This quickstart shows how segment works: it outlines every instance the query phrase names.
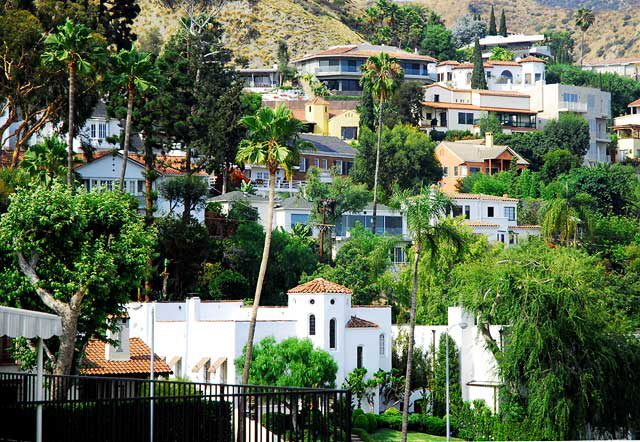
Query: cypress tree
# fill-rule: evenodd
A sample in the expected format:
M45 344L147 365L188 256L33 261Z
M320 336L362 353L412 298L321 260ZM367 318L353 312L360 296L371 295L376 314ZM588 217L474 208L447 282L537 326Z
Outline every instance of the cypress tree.
M491 10L489 24L487 35L497 35L497 30L495 14L494 10L494 6L492 4Z
M507 37L506 17L504 9L503 8L501 15L499 29L499 34L503 36L503 37Z
M478 37L476 37L474 46L473 55L473 69L471 81L471 89L481 89L486 90L488 88L485 75L481 50Z

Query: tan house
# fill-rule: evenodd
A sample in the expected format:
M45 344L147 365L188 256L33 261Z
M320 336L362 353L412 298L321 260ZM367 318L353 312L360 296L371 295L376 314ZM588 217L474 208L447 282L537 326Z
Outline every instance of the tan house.
M614 126L611 128L615 131L618 138L618 144L616 158L617 161L622 161L626 159L631 159L635 160L640 158L640 99L638 99L628 105L629 111L628 115L621 116L614 118Z
M440 185L442 190L448 192L456 192L459 181L473 173L481 173L491 175L511 168L512 162L515 158L518 169L527 168L529 164L525 159L508 146L493 144L493 134L487 133L486 140L468 140L453 142L443 141L436 147L435 154L442 167L443 175Z
M263 102L263 106L275 108L277 106L283 105L291 110L295 118L309 125L309 132L318 135L336 137L346 141L356 140L358 137L358 132L360 116L356 109L359 101L351 100L327 100L317 97L308 101L269 101Z

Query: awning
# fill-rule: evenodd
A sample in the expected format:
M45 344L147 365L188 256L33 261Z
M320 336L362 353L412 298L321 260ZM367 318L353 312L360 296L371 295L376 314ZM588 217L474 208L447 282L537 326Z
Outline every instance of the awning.
M221 357L217 359L216 360L209 369L209 373L215 373L220 366L227 361L227 358L225 357Z
M28 338L32 338L39 337L45 339L51 338L53 335L58 336L62 334L62 329L61 318L57 315L8 307L0 306L0 336L7 336L13 338L23 337Z
M192 372L196 373L197 372L205 366L205 364L209 362L210 360L210 358L209 357L205 357L200 360L199 360L197 364L193 367Z

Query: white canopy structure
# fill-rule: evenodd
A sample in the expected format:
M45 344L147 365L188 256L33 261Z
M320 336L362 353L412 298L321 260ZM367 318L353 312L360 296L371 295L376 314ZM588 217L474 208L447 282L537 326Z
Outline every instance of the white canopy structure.
M43 370L43 339L61 335L62 331L61 317L51 314L8 307L0 306L0 336L7 336L11 338L17 338L21 337L30 338L38 338L37 373L37 386L38 384L37 397L38 401L42 401L43 397L43 384L42 380ZM42 442L42 406L40 403L37 408L36 437L37 442Z

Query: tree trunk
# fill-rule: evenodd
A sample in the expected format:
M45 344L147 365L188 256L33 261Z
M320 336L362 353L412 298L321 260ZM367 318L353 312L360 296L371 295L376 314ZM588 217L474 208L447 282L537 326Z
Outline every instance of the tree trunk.
M72 187L73 183L73 147L74 129L75 107L75 80L76 62L72 61L69 65L69 77L68 116L68 153L67 164L68 168L67 179L67 184Z
M192 201L189 192L185 192L183 204L184 204L183 216L183 220L186 224L190 219L191 213L191 207ZM186 175L187 179L191 179L191 148L187 147L185 151L186 171Z
M584 55L584 47L585 31L582 32L581 53L581 59L580 64L581 68L583 67Z
M60 344L57 361L54 368L54 374L59 375L66 375L70 374L72 364L75 351L75 346L77 331L77 320L78 322L79 311L68 308L62 315L62 334L60 337Z
M417 244L414 248L413 279L413 285L410 312L409 335L407 354L407 363L405 389L403 407L402 432L402 442L407 442L408 424L408 411L411 392L411 374L413 362L415 323L417 299L418 279L418 267L421 247Z
M152 188L154 168L153 165L153 155L152 148L145 142L145 216L147 225L151 225L153 221L153 212L154 214L153 205Z
M374 181L373 209L372 222L372 233L376 234L376 226L377 204L377 193L379 170L380 153L381 143L382 117L384 99L381 96L378 114L378 118L376 158Z
M263 284L265 277L269 255L270 245L272 233L272 222L275 193L275 172L270 173L269 196L269 202L265 230L265 239L261 264L258 277L249 327L248 334L245 359L242 378L242 384L247 384L248 382L251 357L258 310Z
M130 81L128 88L128 95L127 114L125 128L125 134L123 150L123 156L121 173L120 178L120 191L126 191L125 180L126 168L127 166L131 132L132 118L133 107L134 97L134 84Z
M228 183L228 169L227 160L223 161L222 179L222 183L221 194L223 194L227 193Z

